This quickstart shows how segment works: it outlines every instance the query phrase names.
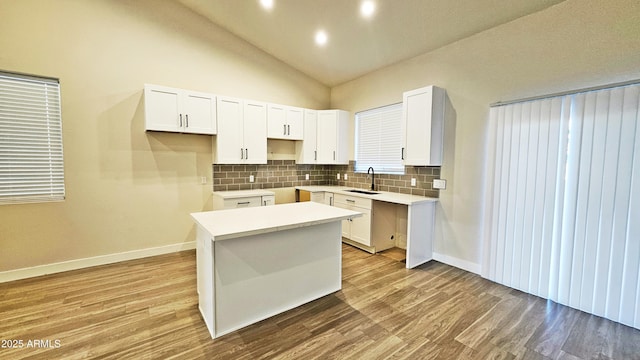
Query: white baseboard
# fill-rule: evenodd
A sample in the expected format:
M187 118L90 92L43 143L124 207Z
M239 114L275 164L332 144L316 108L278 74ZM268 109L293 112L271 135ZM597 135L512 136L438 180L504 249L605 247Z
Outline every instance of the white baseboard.
M442 263L462 269L479 275L481 271L480 264L475 263L446 255L433 252L433 259Z
M86 258L67 261L19 269L0 272L0 283L45 275L95 266L109 264L159 255L193 249L195 248L195 241L138 250Z

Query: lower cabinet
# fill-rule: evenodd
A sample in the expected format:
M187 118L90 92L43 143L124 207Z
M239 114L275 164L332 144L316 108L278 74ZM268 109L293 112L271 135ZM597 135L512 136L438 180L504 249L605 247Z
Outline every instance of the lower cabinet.
M321 191L319 192L311 192L310 195L310 201L314 202L321 203L332 206L334 205L334 194L330 192L327 192Z
M340 194L334 194L334 206L355 211L361 212L363 216L347 220L343 220L342 225L342 235L343 237L369 247L373 246L371 242L371 214L372 200L358 197L351 197Z
M267 206L275 205L275 195L265 194L262 190L263 194L257 194L251 190L246 191L222 192L214 192L213 203L213 210L218 210L240 208L250 207Z

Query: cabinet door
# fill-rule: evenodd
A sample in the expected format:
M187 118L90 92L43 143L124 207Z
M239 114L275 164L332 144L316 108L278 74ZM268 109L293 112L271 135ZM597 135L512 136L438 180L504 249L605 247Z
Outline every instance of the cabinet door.
M214 158L216 164L236 164L241 163L244 158L243 127L243 104L241 99L225 97L218 97L217 102L218 133L216 139L216 144Z
M334 206L334 195L335 194L326 192L324 196L324 203L327 205Z
M310 197L310 201L312 202L321 203L325 203L325 193L323 192L311 192Z
M336 143L335 147L336 149L335 164L349 164L349 157L348 148L350 140L348 135L349 129L349 119L350 115L349 112L342 110L331 110L336 113L335 117L336 125Z
M326 111L318 111L317 126L317 164L333 164L336 162L337 150L337 128L336 113L333 111L330 110Z
M303 141L296 143L296 163L301 164L315 164L317 161L317 111L313 110L305 109L303 116Z
M353 207L351 210L357 211L363 214L361 217L356 217L352 219L350 229L350 239L357 242L361 243L367 246L371 246L371 211L372 210L358 207Z
M180 94L181 90L177 89L152 85L145 85L144 91L145 97L145 130L179 132L181 127L179 116L180 112Z
M275 196L271 195L267 195L269 196L262 196L262 206L270 206L275 205Z
M245 101L244 106L244 155L243 163L258 164L267 164L267 107L265 103L249 101Z
M287 107L286 112L287 138L291 140L303 140L304 134L304 110L300 108L291 107Z
M287 130L286 115L286 111L285 106L273 104L268 104L267 123L267 138L284 139L288 138Z
M216 97L211 94L186 91L182 97L183 103L181 114L184 126L183 131L187 133L206 134L212 135L216 133Z
M444 114L444 90L433 86L426 87L403 93L403 119L402 123L403 147L401 151L405 165L426 166L432 166L441 165L442 159L443 126Z

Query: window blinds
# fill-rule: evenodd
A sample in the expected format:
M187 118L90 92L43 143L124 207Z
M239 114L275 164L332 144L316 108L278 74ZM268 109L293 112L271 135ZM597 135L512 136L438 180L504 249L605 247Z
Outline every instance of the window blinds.
M401 139L402 103L398 103L374 109L363 111L356 114L356 159L355 172L366 172L369 167L373 167L376 173L403 174L404 168L401 157L398 155L401 148Z
M63 200L65 195L64 182L61 112L60 105L60 89L58 80L5 73L0 72L0 203L16 203L54 201Z

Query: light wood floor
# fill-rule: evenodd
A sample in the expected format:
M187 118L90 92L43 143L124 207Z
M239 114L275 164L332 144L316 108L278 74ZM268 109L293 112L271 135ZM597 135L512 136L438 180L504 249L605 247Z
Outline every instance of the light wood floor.
M22 349L0 348L0 359L68 359L91 358L120 359L273 359L558 359L640 359L640 331L495 284L476 275L433 261L413 270L406 270L396 251L373 256L344 244L343 249L343 287L341 291L215 340L210 338L197 309L195 269L195 253L191 251L7 283L0 284L0 340L24 340ZM49 340L51 348L27 348L29 340Z

